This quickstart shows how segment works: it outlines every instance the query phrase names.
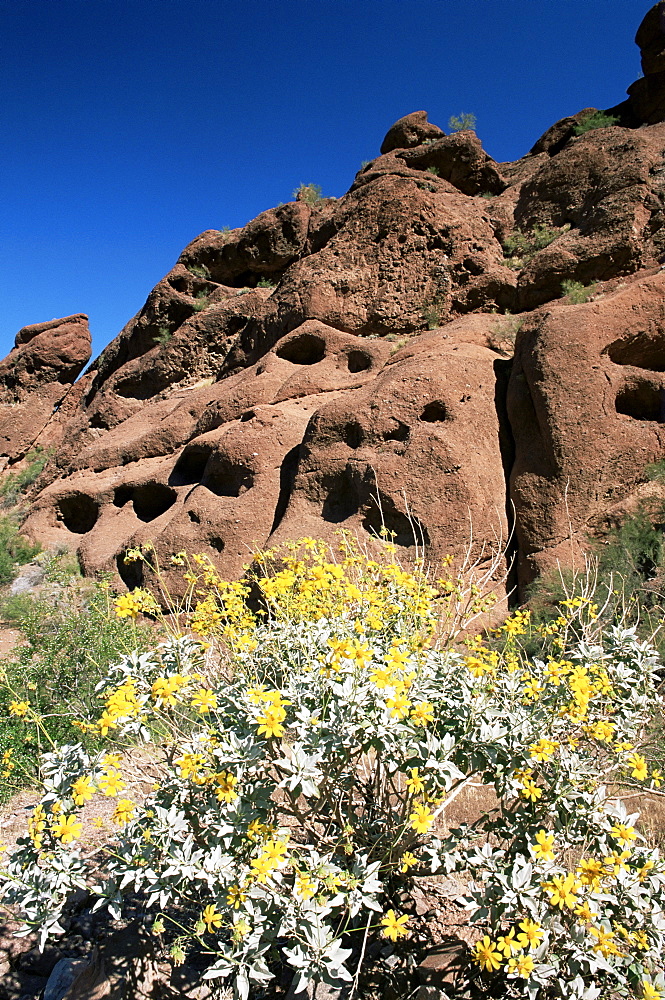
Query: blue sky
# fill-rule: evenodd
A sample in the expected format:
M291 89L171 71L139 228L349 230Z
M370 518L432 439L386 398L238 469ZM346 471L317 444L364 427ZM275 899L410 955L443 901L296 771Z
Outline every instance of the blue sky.
M2 189L0 206L0 356L6 355L20 326L78 312L88 313L97 354L141 306L153 285L170 269L182 248L203 229L241 226L262 211L290 198L300 182L320 183L326 196L346 192L361 161L375 157L385 132L398 117L421 108L444 130L451 114L473 111L484 147L497 161L521 157L551 123L586 106L607 107L620 102L641 68L633 34L650 5L646 0L248 0L0 0L0 120L2 124Z

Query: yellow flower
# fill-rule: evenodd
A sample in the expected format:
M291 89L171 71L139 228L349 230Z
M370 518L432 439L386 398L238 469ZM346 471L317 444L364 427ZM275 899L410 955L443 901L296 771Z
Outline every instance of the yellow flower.
M123 825L129 822L136 808L133 802L127 799L119 799L111 818L118 825Z
M416 726L426 726L428 723L433 722L434 716L433 714L434 708L433 704L429 702L421 702L416 704L411 712L410 717L413 722Z
M110 769L98 779L98 786L105 796L113 797L125 788L125 783L119 771L114 769Z
M557 742L548 740L543 738L529 748L531 757L538 762L547 762L553 757L560 744Z
M78 806L84 805L87 800L93 798L95 792L95 788L90 777L86 776L82 776L75 781L72 786L72 790L74 803Z
M281 738L285 732L285 728L282 724L286 717L286 711L279 705L271 705L265 709L263 713L257 717L258 729L258 735L264 734L269 738Z
M488 935L485 935L482 940L477 942L472 951L472 959L486 971L495 971L499 969L503 960L501 953L497 949L496 944L490 939Z
M191 700L191 704L201 714L206 714L212 709L217 709L217 697L211 689L200 688L193 696Z
M409 817L411 828L420 834L424 834L428 832L434 821L433 813L425 806L420 804L415 807L414 811Z
M542 795L542 789L535 784L531 778L524 778L523 785L519 793L521 797L532 802L536 802Z
M223 924L223 916L217 912L214 904L209 904L204 909L201 915L201 919L206 925L208 932L211 933Z
M309 899L316 894L316 882L312 880L311 876L306 873L301 873L296 878L294 886L294 890L299 897L305 900Z
M214 780L217 786L215 795L218 801L222 802L231 803L238 797L234 787L237 785L237 777L229 772L220 772L214 776Z
M598 740L604 742L608 742L613 738L615 728L614 724L606 720L600 720L588 727L587 731L589 735Z
M19 701L13 700L9 706L9 714L18 717L25 717L30 709L29 703L25 701Z
M131 594L124 594L119 596L115 600L115 613L118 618L128 618L137 619L141 609L140 602Z
M640 781L646 780L648 776L648 770L645 758L637 752L630 754L627 758L627 765L632 768L631 775L633 777Z
M544 829L540 829L536 835L535 842L530 848L535 857L540 860L549 861L553 861L555 856L553 851L554 841L554 833L548 834Z
M419 769L417 768L411 768L411 777L407 779L406 784L407 790L412 794L417 794L424 791L424 783L419 773Z
M386 706L390 711L391 717L400 719L407 715L411 704L410 700L403 694L397 694L393 697L387 699Z
M655 862L652 860L648 860L637 872L638 880L641 882L646 878L648 874L655 866Z
M619 842L622 847L626 847L636 839L636 832L633 826L628 826L622 823L618 823L611 827L611 832L615 839Z
M52 834L64 844L68 844L79 837L82 829L82 824L75 815L63 815L57 819L51 828Z
M576 871L580 881L584 885L590 886L593 890L598 889L606 872L604 864L600 860L593 858L587 858L580 861L577 867Z
M529 919L526 919L518 924L522 932L517 936L517 940L521 947L526 949L527 947L536 948L540 943L543 937L543 931L540 924Z
M548 882L542 884L542 888L546 891L549 897L550 906L554 907L574 909L578 902L577 895L580 890L581 884L573 873L569 873L565 876L555 876Z
M655 788L660 788L661 785L664 779L663 775L659 769L653 769L651 773L651 777Z
M584 925L589 923L599 915L596 912L591 910L588 901L585 900L582 904L575 908L574 913Z
M642 997L646 1000L663 1000L663 995L659 990L646 980L642 980L641 984L642 992Z
M409 918L405 915L397 917L393 909L389 909L381 922L383 928L382 934L394 942L401 937L408 936L407 924Z
M522 949L521 944L515 939L515 930L513 927L508 934L499 936L497 939L496 946L499 951L501 951L506 958L510 958L514 952L516 953Z
M233 885L229 887L226 899L227 905L237 910L246 901L247 895L240 886Z
M542 693L543 689L538 683L536 678L532 677L528 677L525 682L523 690L523 699L524 703L538 700L540 694Z
M521 978L528 979L533 971L535 966L532 958L527 955L523 955L516 958L510 958L506 966L506 970L507 974L520 976Z
M598 952L607 958L613 955L621 954L620 950L617 946L615 941L613 932L601 927L589 927L589 933L596 937L597 941L593 947L594 951Z
M410 868L418 864L418 860L412 852L406 851L402 856L401 861L400 873L407 873Z
M620 871L628 869L625 862L630 856L630 851L625 850L620 853L614 852L603 859L604 864L606 868L606 874L616 876Z

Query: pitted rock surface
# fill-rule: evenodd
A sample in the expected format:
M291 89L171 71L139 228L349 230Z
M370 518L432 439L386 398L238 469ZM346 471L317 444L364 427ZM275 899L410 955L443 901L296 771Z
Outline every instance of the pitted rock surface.
M74 388L67 389L85 361L83 316L23 331L2 369L7 413L59 404L58 419L43 419L57 451L34 490L25 532L40 541L75 546L85 572L110 570L129 587L141 582L135 564L124 564L125 549L151 539L164 563L180 548L206 552L229 578L239 575L253 548L306 534L329 538L344 527L369 540L386 527L407 559L422 551L435 562L448 553L461 557L473 531L472 556L481 559L515 527L520 582L526 583L548 565L577 558L587 535L609 510L629 503L644 488L646 464L664 457L665 284L665 115L658 111L665 63L664 0L649 12L638 32L646 80L612 111L618 123L576 135L573 127L595 109L582 109L552 126L522 159L510 164L493 161L472 131L447 136L420 111L402 118L388 131L379 155L360 170L343 198L293 202L263 213L241 230L205 232L191 242L145 303ZM577 306L562 297L564 281L588 287ZM518 234L531 246L521 257L508 247ZM18 433L6 454L20 456L26 444Z

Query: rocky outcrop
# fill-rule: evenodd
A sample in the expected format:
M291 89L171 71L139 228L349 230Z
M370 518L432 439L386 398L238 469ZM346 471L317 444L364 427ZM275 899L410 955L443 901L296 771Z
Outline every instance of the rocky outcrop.
M508 395L508 414L515 441L515 459L510 478L510 498L514 503L521 579L524 584L558 563L583 565L580 556L588 532L616 502L636 490L645 479L645 466L665 456L665 274L660 273L631 281L595 301L575 306L556 304L532 315L519 333Z
M662 0L647 13L637 32L635 40L641 51L641 61L643 76L630 86L628 90L631 109L641 123L654 124L665 120L665 2Z
M91 341L87 316L80 314L22 328L16 336L14 349L0 364L0 461L11 462L21 458L38 439L42 445L54 445L59 439L63 416L56 416L66 400L72 386L90 357ZM72 403L70 399L66 408L68 413Z
M665 369L665 278L658 270L665 253L665 121L639 118L630 100L615 108L616 124L576 134L594 108L575 113L554 126L516 163L495 163L472 131L447 136L420 111L399 120L388 132L378 157L363 167L342 199L298 200L263 213L241 230L204 232L190 244L134 317L60 405L65 434L35 493L25 530L42 541L74 544L85 571L113 570L129 587L138 582L136 566L123 561L125 549L150 539L163 559L182 548L207 552L226 576L238 576L252 549L307 533L330 539L339 528L351 528L368 541L385 527L408 558L425 546L431 560L463 551L472 528L472 556L482 559L510 533L514 511L520 580L525 584L545 567L574 558L605 512L640 492L646 464L665 455L662 373ZM662 1L647 16L638 33L647 81L662 72ZM580 305L562 297L565 282L576 282ZM64 396L53 367L45 385ZM46 335L48 324L17 350Z

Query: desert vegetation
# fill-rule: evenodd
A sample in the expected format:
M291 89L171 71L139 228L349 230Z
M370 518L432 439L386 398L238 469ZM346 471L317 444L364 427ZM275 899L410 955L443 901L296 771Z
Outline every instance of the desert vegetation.
M122 916L125 897L140 898L156 944L176 966L196 952L211 983L230 983L239 997L265 996L268 985L292 980L296 991L321 982L365 996L376 942L385 941L394 953L393 986L408 996L414 965L432 943L427 925L408 902L416 886L433 877L454 878L472 933L464 948L463 972L449 996L607 997L661 996L665 865L629 803L634 794L657 794L663 780L663 750L658 731L661 660L636 609L645 579L660 565L662 548L640 516L610 536L601 570L560 581L560 594L542 584L533 601L490 629L486 619L495 602L488 575L468 567L427 573L422 560L403 568L389 539L367 552L347 533L332 547L310 538L256 554L242 581L223 581L207 557L177 553L170 562L182 574L184 597L172 600L152 545L128 551L126 559L140 563L150 584L113 598L107 584L86 585L70 578L64 593L78 593L78 605L61 601L57 612L28 596L4 606L27 640L3 676L3 704L11 738L2 745L5 787L27 781L41 789L23 838L3 856L3 902L45 941L60 933L60 919L73 891L84 883L113 918ZM92 872L78 848L88 808L97 798L113 802L110 849ZM492 793L488 810L452 820L451 804L473 786ZM134 756L147 754L156 784L138 796L129 776ZM71 569L62 556L52 561L51 578L65 580Z

